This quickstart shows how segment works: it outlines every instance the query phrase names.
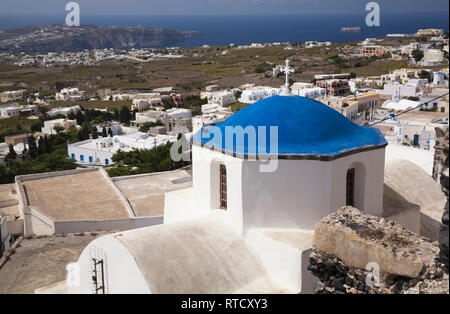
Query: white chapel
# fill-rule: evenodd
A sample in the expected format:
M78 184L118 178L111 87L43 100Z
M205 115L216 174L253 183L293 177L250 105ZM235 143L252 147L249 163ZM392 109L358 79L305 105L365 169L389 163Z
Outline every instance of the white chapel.
M383 209L383 188L386 140L377 129L357 125L333 109L317 101L299 96L272 96L244 108L227 119L214 125L206 125L192 137L193 187L165 194L164 224L100 237L87 246L78 260L81 276L79 285L67 286L70 293L312 293L316 280L307 270L309 253L311 249L314 225L323 217L343 206L349 205L381 217Z

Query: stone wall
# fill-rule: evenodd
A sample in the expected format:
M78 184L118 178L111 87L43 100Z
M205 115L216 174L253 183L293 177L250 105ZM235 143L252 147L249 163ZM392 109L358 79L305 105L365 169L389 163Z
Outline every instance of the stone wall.
M344 207L329 215L316 224L313 243L314 247L310 257L310 264L309 269L320 281L316 288L316 293L435 293L448 293L448 270L438 257L440 252L438 243L416 235L402 227L397 223L388 219L372 216L351 207Z
M433 170L433 177L440 182L443 191L447 198L442 218L443 228L443 234L447 236L440 240L440 253L439 257L441 262L445 264L448 271L449 265L449 203L448 199L449 195L449 131L448 127L443 127L441 128L436 128L435 160Z

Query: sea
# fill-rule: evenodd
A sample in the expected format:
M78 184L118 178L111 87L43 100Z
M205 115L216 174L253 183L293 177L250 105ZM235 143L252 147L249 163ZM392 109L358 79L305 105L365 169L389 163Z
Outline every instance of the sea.
M381 14L380 26L367 27L365 23L365 13L358 15L353 14L263 15L125 15L81 15L80 23L103 26L130 26L143 25L159 27L182 31L199 31L202 36L190 38L184 42L175 45L182 47L194 47L204 45L218 46L227 45L231 43L244 45L254 43L287 42L303 42L312 40L338 42L357 41L375 37L382 37L390 33L414 33L420 28L440 28L448 30L449 20L448 12L443 13L435 13ZM20 28L31 25L61 24L65 22L65 14L59 15L0 15L0 29ZM360 32L341 32L341 27L358 27L362 28Z

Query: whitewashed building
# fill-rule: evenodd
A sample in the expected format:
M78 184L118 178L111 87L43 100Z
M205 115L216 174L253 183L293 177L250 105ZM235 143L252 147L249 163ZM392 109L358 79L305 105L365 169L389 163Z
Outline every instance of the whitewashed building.
M160 96L156 98L144 99L139 98L137 99L133 99L131 107L131 110L136 110L141 111L150 108L155 107L159 107L163 105L163 102Z
M383 215L383 191L385 147L387 142L378 130L359 126L325 105L310 99L296 96L275 96L244 108L228 119L216 124L217 129L278 126L278 146L249 145L244 142L224 142L225 132L211 140L210 134L218 131L207 125L193 137L193 187L165 194L164 225L123 232L98 238L86 247L78 260L80 284L69 288L69 293L204 293L312 293L317 280L307 271L309 255L311 251L314 225L325 216L344 205L352 205L374 215Z
M56 134L57 132L54 127L61 127L64 132L77 128L77 121L75 120L63 119L55 119L53 120L49 120L44 122L44 125L41 130L42 133L47 135Z
M62 91L56 93L55 98L56 100L61 101L80 101L87 100L88 98L84 91L81 91L77 88L64 88L60 90Z
M397 94L401 97L418 97L422 92L422 88L421 90L420 86L411 84L411 85L406 84L406 85L401 84L397 83L390 83L384 85L384 90L383 88L382 94L390 95L394 95L394 93L399 93Z
M167 117L174 119L189 119L193 116L192 115L191 109L183 108L172 108L165 111Z
M443 87L447 86L448 88L448 80L445 80L445 75L443 72L439 71L437 72L435 72L433 76L433 80L432 85L435 87Z
M393 129L386 134L386 138L390 144L397 145L406 146L410 148L416 148L422 150L429 151L433 151L436 141L435 128L441 126L437 123L432 123L424 121L399 120L392 118L384 121L379 125ZM422 162L417 164L425 170L432 164L433 158L431 153L429 160L422 160ZM407 155L397 158L409 159ZM430 171L426 170L431 175L431 168ZM397 148L391 148L394 150Z
M210 104L206 104L202 105L201 109L203 114L216 113L214 112L223 111L231 112L231 108L229 107L224 107L218 104L212 103L208 103Z
M327 97L327 92L325 88L317 87L314 84L310 83L305 83L297 82L291 85L291 94L294 95L314 99Z
M206 104L202 106L202 115L197 115L192 118L192 132L195 133L201 129L205 125L211 124L223 121L232 115L232 111L230 107L223 107L217 104Z
M428 79L420 79L415 78L417 79L410 79L406 84L406 85L413 86L417 86L421 88L422 88L429 84Z
M7 118L18 117L20 113L20 111L18 107L14 106L6 106L4 107L0 107L0 118Z
M112 94L112 100L115 101L133 100L133 98L135 95L136 94L122 93Z
M231 104L235 102L236 100L234 96L234 92L232 91L220 91L216 92L212 92L208 102L220 104L222 106L230 105Z
M239 97L239 102L246 103L250 104L263 99L273 96L278 95L282 92L280 88L267 87L261 86L257 86L259 87L251 87L243 91L240 98Z
M66 107L60 107L52 109L46 113L48 116L52 117L58 115L63 115L67 117L70 113L75 114L79 111L81 111L81 107L78 105L74 105L76 106Z
M444 52L438 49L425 49L423 58L420 63L424 66L436 66L440 64L444 61Z
M0 94L0 101L3 102L7 102L12 101L19 100L23 99L24 95L24 93L27 91L24 89L20 89L22 90L9 91L5 91L1 93Z
M401 111L409 109L415 108L421 103L418 101L414 101L406 99L401 99L399 96L398 91L394 91L394 93L392 99L386 101L382 104L382 108L397 111Z
M97 132L101 135L103 131L103 129L104 127L108 135L109 130L111 132L113 136L116 135L120 135L124 133L125 133L123 128L121 124L118 122L113 122L106 122L99 124L95 125L96 129L97 127Z
M152 122L154 123L158 121L161 121L164 125L166 121L166 114L164 111L156 110L146 110L148 111L144 111L138 112L136 114L136 119L132 121L131 122L131 126L140 128L139 127L148 122Z
M168 142L172 142L176 141L176 136L162 135L151 136L148 134L140 132L133 132L129 134L103 138L91 139L67 145L69 157L76 161L78 164L95 166L96 165L108 166L114 164L111 157L120 150L126 152L132 151L134 149L151 149L157 146L162 145Z

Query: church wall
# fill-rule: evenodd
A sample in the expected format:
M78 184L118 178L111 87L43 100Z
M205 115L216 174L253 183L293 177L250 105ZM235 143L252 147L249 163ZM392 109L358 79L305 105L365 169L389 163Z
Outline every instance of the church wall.
M355 208L366 211L370 214L378 216L382 216L383 206L383 194L384 176L385 154L385 148L354 154L332 161L332 184L333 188L331 206L333 211L341 207L346 205L346 180L347 170L351 168L355 168Z
M211 210L220 208L219 201L220 190L219 181L219 170L220 164L225 164L227 171L227 189L228 187L227 197L228 201L226 213L233 222L233 226L239 234L242 230L242 166L243 160L204 148L194 145L192 146L193 155L193 171L194 207L196 211L203 211L208 212Z
M178 222L196 215L204 213L193 206L193 189L191 186L190 188L173 191L165 193L164 206L164 224Z
M219 208L219 165L224 164L227 168L228 204L226 213L233 222L237 232L245 234L248 229L258 227L313 229L316 222L327 215L332 211L346 205L346 177L348 168L355 168L355 207L365 210L374 215L382 215L384 171L384 148L350 155L331 161L303 160L278 160L278 168L273 172L260 172L261 161L243 160L193 145L193 165L194 207L200 212Z
M278 160L278 166L275 172L259 172L260 161L245 161L243 167L243 200L244 234L249 228L258 227L313 229L316 222L329 213L331 204L332 171L330 162L311 160Z
M146 281L142 275L133 257L123 245L111 235L107 235L99 238L91 242L83 251L78 261L80 278L79 285L72 286L68 284L68 294L75 294L79 293L86 294L93 294L92 269L92 257L104 258L105 264L104 272L106 292L112 294L128 293L133 294L151 293Z
M292 293L314 293L314 289L318 280L307 270L311 248L301 248L288 245L282 241L278 241L264 234L264 229L251 229L247 234L245 239L247 244L259 257L270 275L285 287L289 287Z
M210 189L211 191L210 183L211 179L210 174L210 162L213 157L205 152L203 152L203 149L193 144L192 149L192 165L193 163L192 172L192 176L194 192L194 207L201 209L206 210L210 209L211 197ZM204 154L205 158L202 157Z

